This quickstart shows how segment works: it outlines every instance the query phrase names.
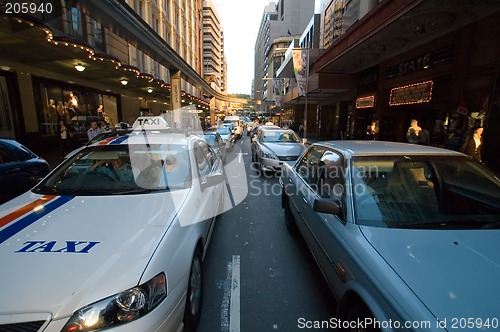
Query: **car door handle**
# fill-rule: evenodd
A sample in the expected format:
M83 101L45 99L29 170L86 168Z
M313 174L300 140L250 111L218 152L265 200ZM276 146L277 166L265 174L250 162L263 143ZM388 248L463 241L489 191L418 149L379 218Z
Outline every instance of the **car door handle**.
M304 203L308 204L308 202L306 198L302 197L302 199L304 202Z
M22 169L20 168L14 168L16 169L11 169L7 171L5 172L9 174L12 173L16 173L20 171Z

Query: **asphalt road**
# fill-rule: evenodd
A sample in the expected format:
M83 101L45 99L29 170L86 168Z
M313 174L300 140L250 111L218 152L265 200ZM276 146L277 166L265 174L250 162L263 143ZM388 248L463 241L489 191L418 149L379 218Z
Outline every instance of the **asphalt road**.
M235 331L304 331L306 325L316 321L328 321L334 314L336 302L306 246L300 237L291 235L285 227L278 178L271 174L260 176L253 166L251 160L250 139L246 136L239 140L228 156L229 162L244 162L248 188L241 185L231 190L248 190L246 197L235 207L219 216L204 263L204 286L202 318L197 331ZM313 329L319 331L325 329Z

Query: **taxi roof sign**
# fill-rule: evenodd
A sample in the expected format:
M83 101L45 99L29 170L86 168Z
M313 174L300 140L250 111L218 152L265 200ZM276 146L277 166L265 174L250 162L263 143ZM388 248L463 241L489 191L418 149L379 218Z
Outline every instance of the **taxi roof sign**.
M136 130L160 130L169 129L170 127L168 123L163 117L159 116L141 116L136 119L133 125L133 129Z

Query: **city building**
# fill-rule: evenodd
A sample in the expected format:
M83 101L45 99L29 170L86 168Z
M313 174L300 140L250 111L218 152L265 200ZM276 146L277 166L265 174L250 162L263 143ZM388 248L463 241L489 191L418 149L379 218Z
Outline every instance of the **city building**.
M275 65L273 62L283 57L280 52L284 48L288 47L284 45L278 46L274 41L278 38L296 35L300 35L309 22L314 12L314 0L281 0L277 2L270 2L269 5L265 6L257 37L255 45L254 78L252 91L254 98L260 101L264 100L264 103L260 105L260 111L266 110L266 100L269 101L268 85L268 81L274 79L273 73Z
M497 156L500 141L495 134L500 128L500 114L498 99L500 95L498 70L500 55L498 36L490 32L497 31L500 20L500 3L495 1L474 2L444 2L436 0L405 1L388 1L335 0L321 2L320 38L319 47L307 45L308 35L312 32L310 24L302 33L299 40L290 45L290 49L306 49L309 53L307 87L305 95L298 94L299 88L293 74L293 60L287 50L285 60L276 74L284 80L289 79L292 84L282 99L282 109L298 123L305 124L307 136L325 139L365 139L367 126L373 121L377 122L380 130L378 139L405 142L410 119L416 119L429 134L428 144L458 150L464 132L477 119L484 125L484 160L490 168L500 172L500 161Z
M203 31L203 0L174 0L158 1L118 0L108 1L86 0L71 2L60 0L43 3L32 13L9 12L1 12L0 31L0 136L15 138L38 152L57 147L59 120L63 120L75 129L75 140L84 140L90 121L95 120L112 127L123 122L131 124L139 115L168 113L175 109L192 108L195 114L210 111L210 105L218 100L237 101L225 94L223 49L219 51L221 89L210 85L204 78Z

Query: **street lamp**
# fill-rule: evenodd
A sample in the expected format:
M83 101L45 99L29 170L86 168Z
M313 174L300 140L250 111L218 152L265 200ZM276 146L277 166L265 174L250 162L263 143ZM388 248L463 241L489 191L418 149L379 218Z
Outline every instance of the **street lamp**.
M85 69L85 65L84 67L81 63L77 63L79 64L75 65L75 69L80 72L84 71Z

